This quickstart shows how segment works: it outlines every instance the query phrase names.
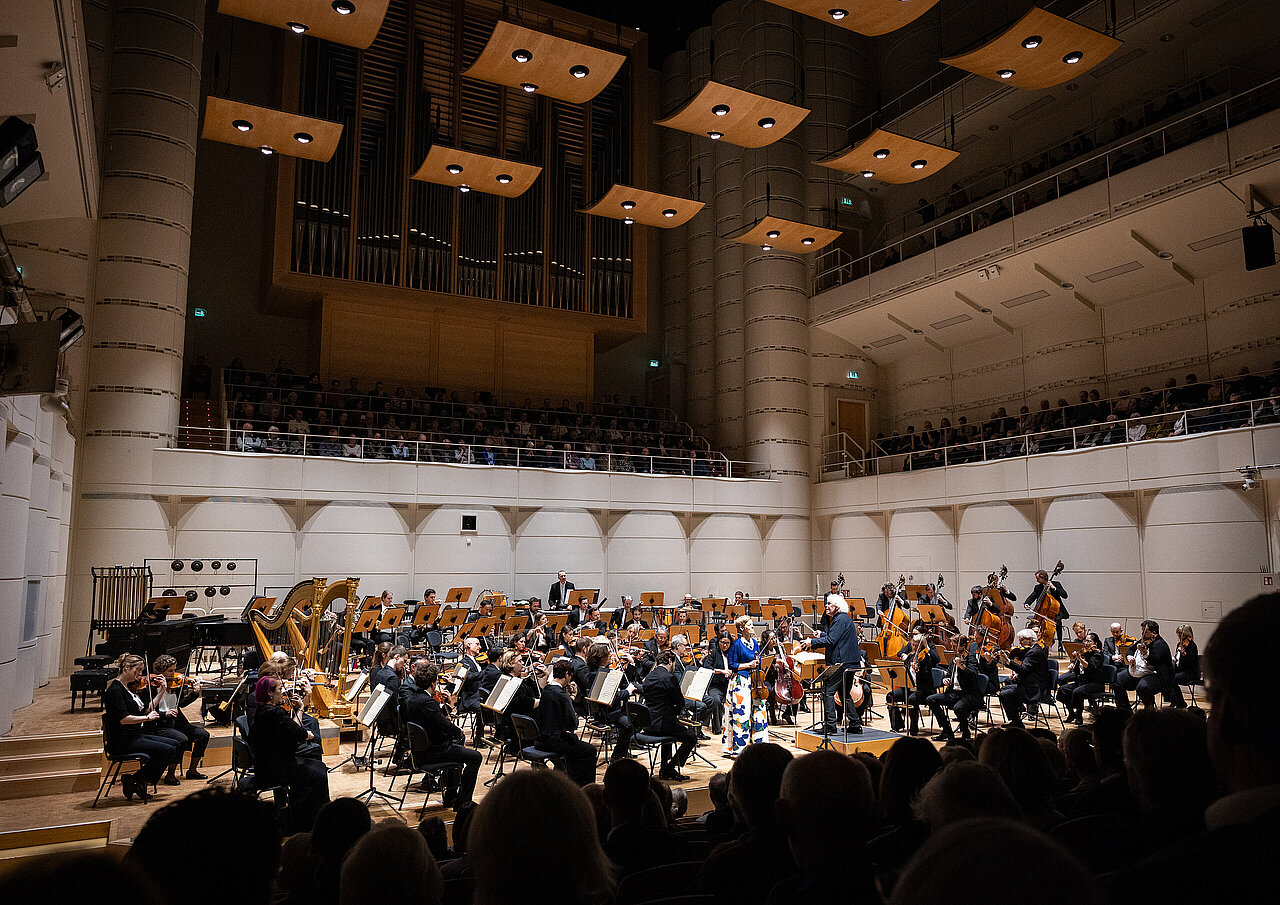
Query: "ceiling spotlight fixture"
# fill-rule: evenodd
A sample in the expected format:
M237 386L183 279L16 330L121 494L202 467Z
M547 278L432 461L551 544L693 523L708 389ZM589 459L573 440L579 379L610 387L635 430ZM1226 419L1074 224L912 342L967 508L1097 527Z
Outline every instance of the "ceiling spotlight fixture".
M212 569L217 570L221 568L221 560L213 560L210 564Z
M913 334L918 335L923 335L924 330L916 328L912 330Z
M463 166L456 164L450 164L445 167L447 172L453 175L457 175L463 172Z
M172 571L180 571L184 568L184 564L182 560L176 559L171 562L171 567Z
M1022 46L1027 49L1033 49L1039 46L1042 42L1042 37L1038 35L1033 35L1026 38L1022 41Z
M536 92L538 87L536 84L525 82L520 85L521 89L527 93L532 93Z
M193 602L197 599L198 595L196 591L192 589L185 590L183 597L189 602Z
M636 206L636 202L633 200L626 200L621 203L621 207L625 210L633 210Z
M730 111L730 107L725 104L718 104L712 107L712 112L717 116L726 116Z
M333 0L331 7L340 15L349 15L355 12L355 4L350 0Z
M997 71L997 75L1002 79L1006 79L1010 78L1015 75L1015 71L1011 69L1001 69Z
M301 144L308 144L313 140L313 136L305 131L295 132L293 138Z
M259 147L260 152L264 155L268 156L274 153L274 150L268 146L264 145Z
M463 193L467 193L471 191L471 188L466 184L459 184L459 191Z
M988 307L983 307L979 309L982 314L986 315L992 313L992 309Z
M1074 290L1074 283L1067 281L1063 281L1060 285L1062 289L1067 290Z
M1075 91L1079 88L1078 84L1073 82L1074 83L1069 83L1065 86L1067 91Z
M630 226L634 224L634 219L630 217L625 217L623 220L624 225Z
M816 240L814 237L804 237L801 241L802 244L808 246L814 244Z
M214 597L216 593L216 589L212 586L207 586L204 591L205 597Z
M570 67L569 72L575 78L585 78L590 72L588 66L577 64Z
M288 28L296 34L302 34L308 31L308 26L300 22L294 21L290 21L286 23Z
M1079 63L1083 57L1083 52L1078 50L1074 51L1071 51L1062 58L1064 63L1071 64Z
M1160 37L1160 41L1166 43L1173 41L1175 36L1171 33L1163 33Z
M230 587L224 585L219 588L220 595L224 596L230 596Z
M226 562L226 568L230 571L235 571L237 567L236 562L232 561Z
M512 52L512 58L519 63L526 63L531 61L533 57L532 52L526 49L518 49Z
M762 244L761 249L766 252L772 250L772 246L768 244Z
M197 572L202 571L204 566L203 562L200 560L194 560L191 564L191 569Z
M911 163L911 168L919 170L925 168L927 164L927 161L923 159L917 159Z
M768 129L773 128L776 124L776 120L771 117L763 117L758 122L758 126L763 129Z
M505 185L509 184L513 181L513 177L509 174L503 174L496 175L496 180L501 184Z
M833 8L828 11L831 18L836 21L844 19L848 14L847 10L839 8Z
M869 178L874 176L876 172L869 170L863 170L860 175L865 178Z
M668 208L670 209L665 209L662 213L664 217L670 218L674 218L677 214L677 210Z
M712 130L707 133L709 137L713 140L718 140L723 137L723 133L715 130Z
M766 232L767 238L773 239L777 239L780 235L780 231L776 230L770 230Z
M875 150L874 154L874 158L883 160L887 158L891 153L889 149L882 149Z
M246 120L240 119L235 119L232 124L235 129L242 132L248 132L253 128L252 123Z

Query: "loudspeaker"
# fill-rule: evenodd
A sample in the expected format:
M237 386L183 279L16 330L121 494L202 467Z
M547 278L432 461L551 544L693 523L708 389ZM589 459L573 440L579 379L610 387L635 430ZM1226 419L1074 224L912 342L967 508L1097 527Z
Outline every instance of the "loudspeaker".
M1271 227L1265 223L1242 228L1242 235L1245 257L1245 271L1252 271L1275 265L1276 261L1273 235Z

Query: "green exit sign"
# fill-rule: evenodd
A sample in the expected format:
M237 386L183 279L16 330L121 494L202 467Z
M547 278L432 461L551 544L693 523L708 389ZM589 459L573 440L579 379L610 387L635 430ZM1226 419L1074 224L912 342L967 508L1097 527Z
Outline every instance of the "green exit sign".
M859 379L859 372L851 370L847 372L847 379L851 379L854 380Z
M193 311L194 317L202 318L207 316L207 312L205 308L200 307L196 307Z
M658 368L660 365L660 361L657 359L649 359L649 367L654 368Z
M840 198L840 205L843 206L854 207L854 202L852 198L845 196Z

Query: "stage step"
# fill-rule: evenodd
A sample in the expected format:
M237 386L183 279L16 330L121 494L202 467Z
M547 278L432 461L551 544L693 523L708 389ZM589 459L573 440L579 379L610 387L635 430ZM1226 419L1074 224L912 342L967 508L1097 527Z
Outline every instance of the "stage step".
M0 738L0 759L37 754L48 754L71 753L93 750L102 751L102 733L97 730L46 735L24 736L12 736Z
M100 767L90 770L73 770L4 777L0 777L0 800L11 800L56 794L94 792L100 784L102 776Z
M96 769L101 769L105 763L101 749L87 751L24 755L13 757L0 757L0 778L13 778L22 776Z

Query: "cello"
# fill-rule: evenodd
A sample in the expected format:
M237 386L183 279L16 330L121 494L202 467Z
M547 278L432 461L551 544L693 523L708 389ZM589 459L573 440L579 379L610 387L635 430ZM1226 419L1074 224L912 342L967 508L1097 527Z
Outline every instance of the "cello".
M1012 606L999 590L1008 574L1007 565L1002 565L999 573L989 573L984 596L991 602L993 606L983 606L978 615L978 623L985 631L986 635L999 649L1008 649L1012 643L1013 633L1011 618L1014 611Z
M777 700L784 705L794 705L802 699L804 694L804 689L798 677L800 667L790 658L785 646L780 641L780 636L775 633L773 641L779 658L775 660L775 666L777 673L773 688Z
M876 640L880 647L882 656L886 659L896 659L908 642L907 629L910 621L910 617L901 595L906 583L905 576L901 575L898 580L894 598L888 610L879 616L881 628Z
M1061 610L1061 602L1054 592L1053 581L1065 568L1063 561L1059 560L1034 606L1029 603L1025 604L1027 609L1031 609L1032 613L1027 623L1027 628L1036 627L1038 622L1042 640L1047 648L1052 645L1056 637L1057 624Z

